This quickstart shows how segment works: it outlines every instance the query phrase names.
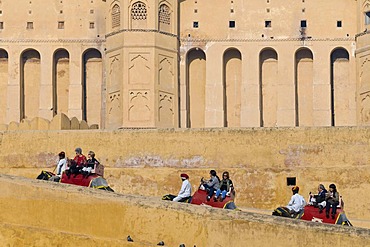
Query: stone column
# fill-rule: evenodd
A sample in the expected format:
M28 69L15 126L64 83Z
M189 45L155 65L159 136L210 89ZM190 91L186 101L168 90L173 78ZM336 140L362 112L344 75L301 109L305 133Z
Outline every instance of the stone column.
M75 44L69 49L70 55L70 74L69 97L69 104L68 117L70 118L75 117L80 120L82 119L82 75L83 71L82 64L82 46Z
M220 59L220 55L222 57L223 51L223 46L214 45L207 48L206 52L206 86L205 97L206 101L205 103L206 107L205 112L205 127L224 127L224 120L223 97L223 79L222 70L223 72L222 58Z
M40 50L41 64L41 76L40 93L39 106L40 104L39 113L39 117L49 120L53 119L53 84L52 80L53 66L53 54L52 47L48 46L44 46L39 49Z
M248 46L244 46L241 48L242 60L242 90L241 97L242 101L241 108L241 127L260 127L260 100L259 96L260 94L259 90L260 86L259 81L259 56L260 48L257 43L252 43Z
M19 46L13 45L12 48L8 50L8 68L9 74L7 94L7 107L6 122L7 124L13 121L19 122L20 120L20 63L20 59L21 49Z
M294 68L295 64L294 57L294 47L292 43L290 46L282 45L279 47L277 47L278 57L278 72L277 93L278 104L277 111L277 126L295 126L295 95L294 72Z
M313 67L314 74L313 83L313 126L331 126L331 107L330 90L331 92L330 83L330 49L326 46L318 42L314 44L315 48Z

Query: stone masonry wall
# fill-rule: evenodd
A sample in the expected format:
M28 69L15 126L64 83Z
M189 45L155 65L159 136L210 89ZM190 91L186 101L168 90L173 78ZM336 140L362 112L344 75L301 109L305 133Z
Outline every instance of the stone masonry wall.
M287 185L287 177L295 177L301 189L300 193L306 197L310 191L315 193L318 184L323 183L327 188L330 183L335 183L345 202L347 215L356 226L370 227L370 217L367 210L370 200L366 195L370 192L370 169L369 165L370 149L370 130L366 128L285 128L281 129L228 129L176 130L128 130L110 131L90 130L68 131L12 131L2 132L0 136L0 163L3 173L35 178L42 168L52 170L59 151L66 151L68 157L74 157L74 148L80 146L86 154L90 150L95 151L97 157L106 167L105 176L112 187L119 193L152 196L161 196L168 193L177 193L181 184L179 173L188 172L194 191L201 177L207 177L210 169L216 169L220 175L225 170L229 170L237 191L236 202L238 206L262 209L270 211L280 205L286 204L291 195L291 187Z

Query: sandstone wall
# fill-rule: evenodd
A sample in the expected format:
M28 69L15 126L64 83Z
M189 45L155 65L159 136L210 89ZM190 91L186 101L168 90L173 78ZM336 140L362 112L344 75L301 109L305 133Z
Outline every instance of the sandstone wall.
M28 246L44 246L50 243L56 245L71 246L78 244L85 246L153 246L161 240L165 242L167 246L177 246L181 243L191 246L231 246L235 247L256 246L271 246L271 241L274 240L274 246L307 246L315 243L319 246L370 246L370 230L319 224L237 211L232 211L171 202L167 202L148 197L122 195L85 188L42 181L31 180L4 175L0 175L1 184L0 199L1 208L0 215L3 227L0 228L0 236L7 244L18 243ZM136 241L132 244L124 241L129 234ZM62 232L56 236L55 232Z
M290 186L287 186L287 177L295 177L303 195L307 197L310 191L315 192L318 184L322 183L326 186L335 182L346 204L346 212L351 221L358 226L370 227L370 217L366 209L370 202L370 198L366 196L370 191L369 143L370 131L366 128L288 128L284 129L228 129L182 130L138 130L102 131L96 130L64 131L31 131L1 132L0 162L3 173L14 174L35 178L43 167L51 170L56 161L57 153L64 149L69 157L73 157L75 147L80 146L86 154L89 150L94 150L99 160L107 167L105 175L112 187L119 193L158 196L169 193L177 193L180 187L179 173L186 172L190 175L190 180L195 191L201 177L207 177L210 169L215 169L220 173L225 170L229 170L237 190L236 202L239 207L264 209L269 212L277 206L286 204L291 195Z

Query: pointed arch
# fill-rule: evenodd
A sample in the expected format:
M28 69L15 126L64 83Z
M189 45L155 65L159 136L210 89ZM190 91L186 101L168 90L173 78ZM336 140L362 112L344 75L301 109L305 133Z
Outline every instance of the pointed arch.
M158 29L161 31L168 32L172 32L172 19L171 15L172 13L171 9L167 3L161 3L159 7L158 18Z
M120 7L118 3L115 3L112 8L111 11L111 21L112 29L120 29L121 23L121 12Z
M136 1L138 2L133 3L131 7L131 28L134 29L145 29L147 26L147 7L145 3L141 1Z
M295 126L313 126L313 54L311 50L307 48L301 48L296 51L295 56L295 112L296 110L295 117Z
M260 127L273 127L277 125L277 118L278 96L277 92L278 64L278 55L276 51L272 48L265 48L261 50L259 58L260 92Z
M27 119L31 119L37 117L39 112L40 100L41 73L41 58L40 54L37 50L33 49L26 49L21 53L20 60L20 120Z
M53 57L53 114L54 116L59 113L63 113L68 115L69 99L70 72L69 67L70 58L69 53L66 49L59 49L54 52Z
M102 55L98 49L91 48L86 50L83 54L83 63L82 96L82 118L90 124L100 124L101 112L101 105L102 99L101 95L103 72Z
M338 47L333 49L330 55L330 85L331 91L330 96L331 100L331 126L341 126L346 125L350 121L349 116L350 101L351 101L349 93L347 89L350 80L349 53L344 47Z
M9 65L8 58L8 53L5 49L0 49L0 124L5 124L6 119L7 103L7 94L8 84L9 74L8 69Z
M241 118L240 120L241 112L241 94L242 72L242 56L239 50L235 48L229 48L224 52L223 57L223 89L224 123L224 127L240 127L241 123Z
M187 128L200 128L205 126L206 94L206 54L202 49L198 48L194 48L189 50L186 56L186 70L187 68L186 77L187 77L186 82L186 99L187 121Z

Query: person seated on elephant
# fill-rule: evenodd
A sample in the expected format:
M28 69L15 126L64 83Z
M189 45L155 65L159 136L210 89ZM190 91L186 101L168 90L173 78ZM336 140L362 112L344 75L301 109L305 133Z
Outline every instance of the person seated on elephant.
M293 185L292 190L293 195L292 195L291 199L286 207L287 208L288 208L291 214L297 214L301 212L306 204L306 202L304 198L299 193L299 188L298 186L294 186Z
M190 182L189 181L189 177L187 174L183 173L180 176L182 181L182 185L180 190L178 194L173 200L173 201L178 202L183 202L190 198L191 194L192 191Z
M75 177L79 174L80 174L87 161L86 156L82 154L82 150L81 148L77 148L75 149L76 155L73 160L70 160L70 164L68 173L67 174L69 179L71 174L74 174L74 178Z
M215 203L216 202L221 194L221 198L220 200L221 202L225 199L226 195L232 193L233 189L233 183L231 179L229 177L229 173L230 172L227 171L223 172L222 179L220 183L220 187L221 188L217 189L216 194L214 198Z
M337 193L336 185L334 184L330 184L329 187L329 191L330 192L326 193L326 218L329 218L330 208L332 208L332 212L331 215L332 219L336 219L335 218L337 207L339 204L339 199L340 199L338 191Z
M56 167L56 171L57 171L55 176L52 176L49 180L57 182L59 181L61 177L63 172L67 169L67 160L65 156L65 152L63 151L58 154L59 159L58 163Z
M88 158L85 165L82 169L81 173L87 177L91 172L94 168L96 164L97 165L100 164L98 160L95 157L95 153L93 151L89 151L88 156Z
M76 155L74 158L75 163L76 161L76 166L81 168L85 165L87 161L86 156L82 154L82 149L78 147L78 148L75 149Z
M220 180L215 170L211 170L209 174L210 174L210 179L208 180L201 179L201 182L205 189L209 191L208 192L207 201L210 201L210 199L213 195L215 191L217 191L220 187Z
M322 213L324 207L325 208L326 206L326 196L327 190L326 190L324 185L323 184L319 184L318 189L318 194L314 196L316 203L319 208L319 213Z

